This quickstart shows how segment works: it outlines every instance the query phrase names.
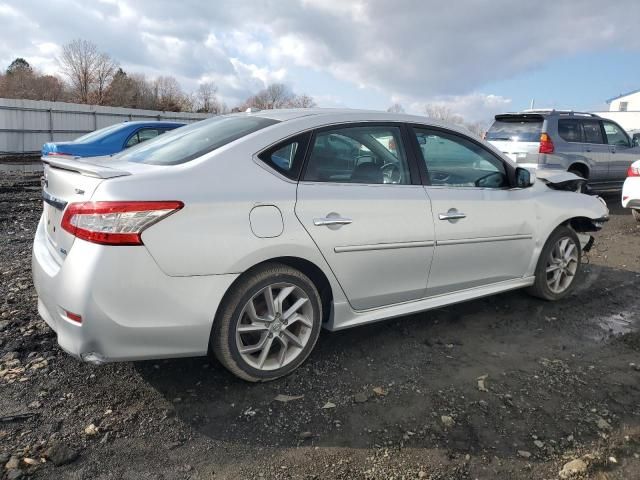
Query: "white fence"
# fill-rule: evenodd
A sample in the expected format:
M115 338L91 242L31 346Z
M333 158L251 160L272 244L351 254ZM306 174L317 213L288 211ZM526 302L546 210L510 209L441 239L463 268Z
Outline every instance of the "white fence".
M94 130L125 121L169 120L190 123L207 118L211 114L157 111L57 102L5 99L0 98L0 155L38 154L44 143L51 141L69 141Z

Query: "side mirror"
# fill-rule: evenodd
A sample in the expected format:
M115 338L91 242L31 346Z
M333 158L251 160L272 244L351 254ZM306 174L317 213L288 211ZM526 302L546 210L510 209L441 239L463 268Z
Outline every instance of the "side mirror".
M516 182L516 187L521 188L527 188L531 186L535 183L536 179L535 173L534 173L527 169L521 167L517 167L515 172Z

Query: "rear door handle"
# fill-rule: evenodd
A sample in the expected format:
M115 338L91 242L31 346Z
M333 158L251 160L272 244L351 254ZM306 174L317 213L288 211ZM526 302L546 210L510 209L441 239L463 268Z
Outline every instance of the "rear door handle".
M438 216L439 220L455 220L467 218L465 213L450 210L446 213L440 213Z
M352 219L348 218L338 217L326 217L324 218L314 218L313 222L315 226L322 226L343 225L347 225L352 223Z

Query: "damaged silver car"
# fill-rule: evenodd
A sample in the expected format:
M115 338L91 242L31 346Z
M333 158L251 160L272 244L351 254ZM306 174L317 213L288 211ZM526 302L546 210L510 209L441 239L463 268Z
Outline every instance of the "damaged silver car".
M255 112L218 116L168 133L108 159L44 158L43 211L33 247L33 274L40 314L57 334L59 344L72 355L93 363L126 360L213 354L234 374L248 381L268 381L292 372L309 356L322 329L339 330L519 288L547 300L560 300L572 291L580 277L581 254L593 243L588 232L598 230L609 216L606 204L599 198L576 192L580 179L571 174L537 179L490 145L453 126L410 115L350 110L302 109Z

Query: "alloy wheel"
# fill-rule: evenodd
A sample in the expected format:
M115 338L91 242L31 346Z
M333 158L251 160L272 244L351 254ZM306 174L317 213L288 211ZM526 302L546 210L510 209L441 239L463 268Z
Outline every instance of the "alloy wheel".
M547 286L554 294L560 294L567 290L572 283L576 274L578 266L578 246L572 238L568 237L561 237L556 243L554 247L551 251L547 260L546 268Z
M236 325L236 344L240 355L246 363L259 370L276 370L288 365L300 355L308 343L311 336L313 324L313 309L308 296L300 287L287 283L276 283L264 287L250 298L242 309L239 320Z

